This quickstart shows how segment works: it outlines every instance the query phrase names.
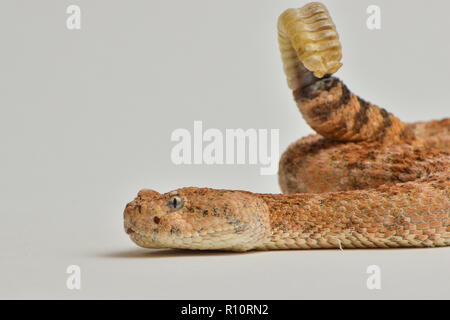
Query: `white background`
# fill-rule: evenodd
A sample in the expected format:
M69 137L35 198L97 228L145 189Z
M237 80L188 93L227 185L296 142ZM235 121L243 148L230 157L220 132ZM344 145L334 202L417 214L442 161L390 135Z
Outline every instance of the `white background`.
M279 193L277 176L260 176L258 166L176 166L170 161L171 133L178 128L193 129L193 120L202 120L205 128L251 128L280 129L280 152L297 139L312 132L298 112L284 78L277 42L276 22L279 14L287 8L304 6L304 1L233 0L111 1L33 1L3 0L0 4L0 196L0 298L269 298L273 299L332 298L450 298L450 249L281 251L240 254L184 252L171 250L155 251L137 248L123 231L122 213L126 203L133 199L139 189L146 187L165 192L183 186L202 186ZM337 26L343 44L344 66L337 74L356 94L387 109L407 122L449 117L448 93L450 61L448 1L375 1L325 1ZM66 288L66 266L78 264L82 271L82 291L71 291ZM66 28L66 7L71 4L80 5L82 12L82 30L71 31ZM382 275L382 290L369 291L366 286L366 267L372 264L380 265ZM372 32L366 28L366 8L372 4L381 6L382 30Z

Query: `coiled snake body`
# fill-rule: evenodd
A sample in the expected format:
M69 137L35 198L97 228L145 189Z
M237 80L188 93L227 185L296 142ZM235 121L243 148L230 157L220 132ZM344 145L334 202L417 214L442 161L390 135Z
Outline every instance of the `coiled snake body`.
M149 189L141 190L136 198L127 205L124 213L125 229L135 243L146 248L179 248L205 250L224 250L243 251L257 249L364 248L389 247L433 247L450 245L450 119L410 124L405 124L390 113L356 96L339 79L330 76L340 68L341 47L335 27L325 7L319 3L311 3L300 9L289 9L280 16L278 27L280 49L288 82L300 112L308 123L318 134L306 137L292 144L281 157L279 169L279 181L283 194L256 194L251 192L202 188L183 188L164 194Z

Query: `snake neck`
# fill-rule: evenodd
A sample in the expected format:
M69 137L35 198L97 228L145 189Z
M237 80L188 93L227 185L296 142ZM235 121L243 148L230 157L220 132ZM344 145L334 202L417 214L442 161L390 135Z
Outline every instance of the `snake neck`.
M288 249L293 248L300 249L323 248L339 248L341 244L354 230L351 225L351 216L349 212L343 212L339 214L333 210L337 203L318 194L289 194L284 195L263 195L263 198L269 208L271 232L262 246L263 249Z

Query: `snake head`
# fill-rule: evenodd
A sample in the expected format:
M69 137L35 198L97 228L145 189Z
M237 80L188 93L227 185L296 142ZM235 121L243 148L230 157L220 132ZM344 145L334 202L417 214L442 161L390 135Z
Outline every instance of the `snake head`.
M135 199L126 206L124 213L124 226L126 232L137 245L147 248L168 248L210 250L225 250L244 251L256 248L262 243L270 231L268 208L265 201L250 193L242 191L219 190L204 188L183 188L163 194L147 189L140 191Z

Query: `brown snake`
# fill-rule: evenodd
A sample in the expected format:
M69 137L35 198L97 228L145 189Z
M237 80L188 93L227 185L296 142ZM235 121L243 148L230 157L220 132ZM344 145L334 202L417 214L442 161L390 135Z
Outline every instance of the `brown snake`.
M231 250L235 251L279 249L420 247L450 246L450 119L410 124L406 124L385 110L356 96L338 79L330 76L341 67L341 47L336 29L325 7L319 3L310 3L302 8L286 10L280 17L278 25L279 41L285 72L299 110L309 125L318 133L299 140L291 145L281 157L279 169L279 183L284 194L257 194L245 191L219 190L204 188L183 188L164 194L151 190L141 190L133 201L127 204L124 214L125 230L137 245L148 248L178 248L204 250Z

